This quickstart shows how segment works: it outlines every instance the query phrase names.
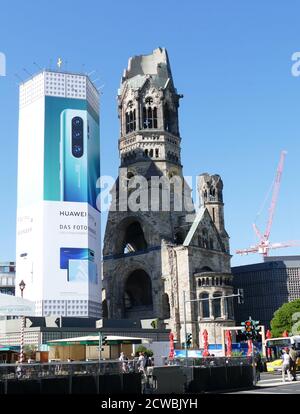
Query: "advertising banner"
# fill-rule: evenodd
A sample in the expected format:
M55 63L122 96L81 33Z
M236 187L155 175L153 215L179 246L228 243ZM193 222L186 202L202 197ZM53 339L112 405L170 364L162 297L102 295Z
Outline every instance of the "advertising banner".
M100 316L101 293L100 256L101 249L100 240L100 207L98 203L99 190L96 185L100 174L100 157L99 116L92 108L86 99L75 99L45 95L44 99L27 106L20 111L19 154L19 164L21 168L19 174L17 232L17 280L21 278L26 282L25 297L36 302L37 315L61 314L65 316ZM31 188L31 182L38 182L36 188ZM35 115L43 113L43 120ZM33 126L39 125L38 133ZM36 195L28 198L27 193ZM35 159L38 163L35 167Z

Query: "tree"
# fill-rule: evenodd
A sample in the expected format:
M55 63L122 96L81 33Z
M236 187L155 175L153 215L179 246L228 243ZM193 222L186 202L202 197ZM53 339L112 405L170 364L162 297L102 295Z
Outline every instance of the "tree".
M142 345L139 345L136 349L136 356L140 356L139 355L140 352L144 353L147 357L152 357L153 355L153 351L149 349L148 349Z
M291 302L283 304L274 314L273 318L271 322L271 329L273 337L281 337L284 331L286 330L290 333L295 334L295 326L300 324L296 324L296 322L299 318L300 314L298 316L295 314L300 313L300 298ZM294 319L293 317L294 314Z

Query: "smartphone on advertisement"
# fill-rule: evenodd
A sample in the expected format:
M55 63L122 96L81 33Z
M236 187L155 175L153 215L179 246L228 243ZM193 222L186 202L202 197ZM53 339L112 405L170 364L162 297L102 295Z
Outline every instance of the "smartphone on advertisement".
M88 156L87 133L88 128L87 121L87 111L83 110L75 110L67 109L62 111L60 119L61 124L60 127L60 197L61 201L78 202L88 202L88 188L87 165Z
M88 202L93 208L97 209L97 197L100 191L97 187L97 182L100 175L100 149L99 128L99 124L93 117L89 112L87 116L88 128Z
M94 251L88 248L60 248L60 269L67 270L67 279L69 282L76 281L89 281L89 272L91 269L91 274L94 274L90 278L94 279L96 277L94 276L96 263L94 263L94 258L95 254ZM86 271L86 279L83 278Z
M70 259L69 262L69 271L68 269L69 278L68 276L69 282L88 282L92 284L97 284L97 264L88 260L76 260Z

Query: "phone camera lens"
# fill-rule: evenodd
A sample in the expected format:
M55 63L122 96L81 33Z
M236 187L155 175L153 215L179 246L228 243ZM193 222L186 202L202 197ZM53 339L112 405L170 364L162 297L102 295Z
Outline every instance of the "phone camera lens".
M80 145L76 145L76 143L73 147L74 156L75 155L80 155L82 151L82 147Z
M79 158L83 156L84 148L83 135L84 137L83 124L83 119L77 116L72 119L72 153L74 157Z
M82 126L82 118L78 117L74 117L72 121L73 125L73 126L78 127Z
M79 131L74 131L74 137L76 138L80 138L81 136L81 132Z

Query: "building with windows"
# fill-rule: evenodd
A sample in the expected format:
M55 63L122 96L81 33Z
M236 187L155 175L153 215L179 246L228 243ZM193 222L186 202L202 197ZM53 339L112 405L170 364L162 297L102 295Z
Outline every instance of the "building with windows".
M191 195L191 190L184 179L181 161L181 138L179 130L179 102L182 97L175 88L166 49L158 48L150 54L130 58L127 68L124 72L118 94L118 107L120 123L119 151L120 161L119 176L112 191L112 200L105 232L103 252L103 316L110 318L133 318L156 319L159 326L171 329L178 344L185 342L184 323L184 314L186 314L186 331L192 334L194 347L202 346L203 330L207 330L209 343L221 343L221 327L235 325L231 300L224 297L233 293L230 265L229 239L224 223L223 185L220 175L201 174L198 179L198 189L201 207L197 213ZM133 208L131 201L135 182L141 182L140 192L136 199L144 205Z
M283 304L300 298L300 256L272 256L264 258L264 262L250 265L232 267L233 283L234 287L244 289L244 304L237 305L235 309L235 314L237 322L245 321L250 316L269 328L274 312Z
M169 331L165 329L154 329L148 325L148 321L134 320L105 320L101 321L101 328L96 327L97 320L93 318L59 317L38 317L30 316L25 318L24 340L24 344L34 346L40 351L47 350L47 342L55 340L81 337L93 335L99 340L99 330L103 336L110 335L128 337L139 337L159 342L161 341L168 342ZM18 346L20 342L21 319L0 318L0 344L8 346Z
M15 295L15 262L0 262L0 293L5 294L11 295Z

